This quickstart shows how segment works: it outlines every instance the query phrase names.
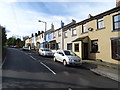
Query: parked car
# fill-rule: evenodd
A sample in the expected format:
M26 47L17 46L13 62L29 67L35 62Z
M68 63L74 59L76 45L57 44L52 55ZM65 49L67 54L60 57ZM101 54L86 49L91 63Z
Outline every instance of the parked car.
M38 52L39 55L46 56L53 56L54 55L52 51L50 49L46 48L40 48Z
M54 61L58 61L62 62L64 66L69 65L81 65L82 63L82 59L73 52L69 50L57 50L57 51L54 55Z
M30 49L30 47L27 47L23 46L22 50L27 51L31 50Z
M16 48L20 48L19 47L18 45L16 45L12 47Z

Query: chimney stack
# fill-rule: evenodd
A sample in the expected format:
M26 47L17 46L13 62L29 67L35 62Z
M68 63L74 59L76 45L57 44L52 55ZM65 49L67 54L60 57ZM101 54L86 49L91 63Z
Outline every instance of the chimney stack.
M54 26L52 22L51 26L51 30L52 28L54 31Z

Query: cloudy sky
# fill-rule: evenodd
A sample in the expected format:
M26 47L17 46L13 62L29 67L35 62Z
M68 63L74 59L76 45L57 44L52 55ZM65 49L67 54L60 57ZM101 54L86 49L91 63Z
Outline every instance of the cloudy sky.
M61 24L60 25L61 20L66 24L70 23L72 19L76 20L78 22L87 18L88 16L88 14L92 14L93 16L108 10L114 8L116 4L116 0L1 0L0 3L0 25L6 27L7 31L7 37L10 37L14 35L18 35L22 37L28 35L32 35L30 34L38 32L38 30L44 30L45 26L44 23L40 22L37 21L40 20L47 22L47 29L50 29L52 22L54 25L55 29L59 28Z

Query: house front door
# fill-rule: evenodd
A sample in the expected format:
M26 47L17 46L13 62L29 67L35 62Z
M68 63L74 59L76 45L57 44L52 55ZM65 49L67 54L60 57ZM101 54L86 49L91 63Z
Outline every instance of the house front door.
M88 59L88 43L83 43L83 59Z

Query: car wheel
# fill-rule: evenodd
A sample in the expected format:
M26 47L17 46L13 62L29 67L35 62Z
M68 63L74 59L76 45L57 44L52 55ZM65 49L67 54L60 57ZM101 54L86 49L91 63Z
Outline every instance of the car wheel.
M66 66L67 66L67 64L66 60L63 60L63 65Z
M57 61L55 57L54 58L55 63Z
M40 55L40 53L38 52L39 57Z

